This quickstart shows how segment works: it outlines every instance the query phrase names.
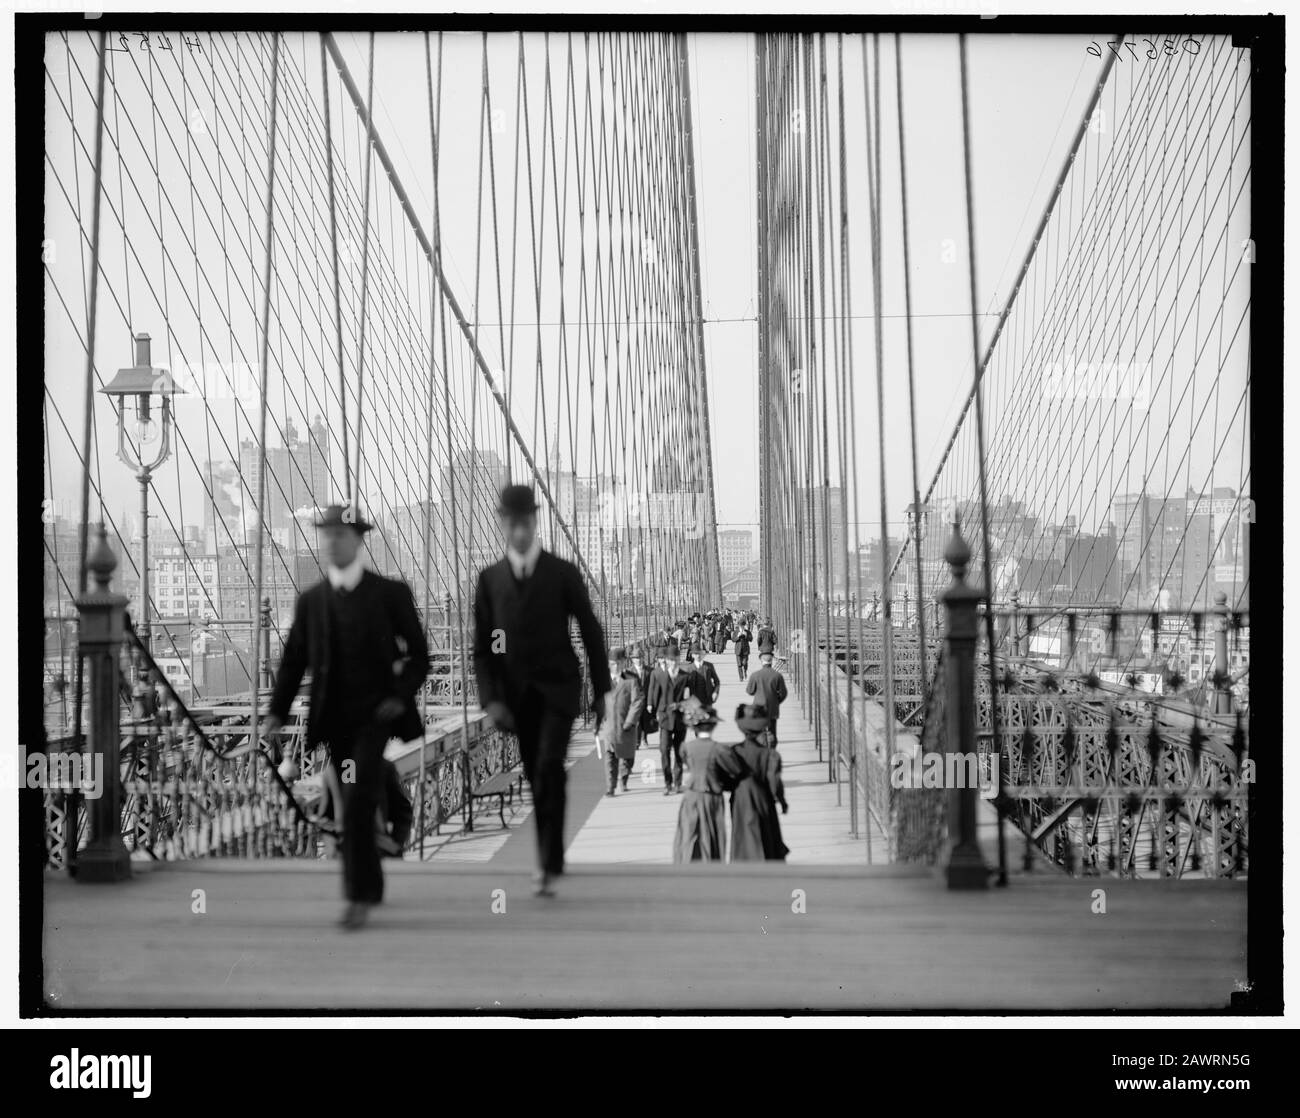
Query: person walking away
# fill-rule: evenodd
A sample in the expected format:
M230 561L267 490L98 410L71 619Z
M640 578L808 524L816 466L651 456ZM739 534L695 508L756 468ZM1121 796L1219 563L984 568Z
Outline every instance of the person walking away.
M691 694L694 673L682 670L679 661L679 649L675 641L670 640L664 650L662 665L651 675L646 704L654 710L659 731L661 762L666 796L681 791L682 764L681 759L681 746L685 736L685 727L678 704Z
M384 766L383 750L391 736L408 742L425 731L414 699L429 670L428 644L408 585L364 568L361 552L363 536L372 527L350 506L330 505L315 520L327 577L299 594L262 730L273 737L285 722L305 672L311 670L307 749L328 744L329 764L342 801L335 820L343 825L340 839L346 907L339 923L352 930L364 926L371 906L383 902L384 882L374 822L391 788Z
M724 793L734 788L743 771L740 763L729 748L713 740L713 732L718 720L715 709L702 703L698 697L692 695L683 704L683 721L693 730L693 739L684 744L685 774L685 791L680 805L672 859L677 864L695 861L721 861L726 858Z
M626 648L618 648L610 654L610 667L615 681L606 708L606 716L600 731L600 738L605 751L606 779L606 795L614 796L617 782L621 783L622 790L626 792L637 747L644 702L639 673L633 668Z
M570 638L570 620L576 620L588 663L597 725L604 720L606 695L611 685L603 633L577 566L543 549L537 534L537 504L530 485L507 485L500 493L498 515L505 542L505 556L479 573L474 602L474 664L480 703L494 726L518 735L522 764L533 795L538 867L533 877L536 896L553 896L555 880L563 873L563 832L566 803L566 774L564 766L571 728L581 706L583 674Z
M736 660L739 680L746 681L749 664L750 642L748 631L741 628L736 634L734 639Z
M697 645L690 650L694 671L698 678L693 692L704 703L711 706L716 702L720 689L720 681L716 669L706 657L704 647Z
M757 860L784 861L789 851L783 840L776 804L784 815L788 810L781 774L781 761L777 751L763 743L768 722L767 711L761 704L741 705L736 709L736 724L744 735L743 743L730 747L738 774L731 798L731 828L730 858L731 862Z
M775 748L777 744L777 723L781 705L789 695L782 673L773 666L774 650L770 643L766 644L760 639L759 650L761 667L749 678L746 688L748 694L755 696L755 702L764 706L768 712L770 723L768 734L770 744Z

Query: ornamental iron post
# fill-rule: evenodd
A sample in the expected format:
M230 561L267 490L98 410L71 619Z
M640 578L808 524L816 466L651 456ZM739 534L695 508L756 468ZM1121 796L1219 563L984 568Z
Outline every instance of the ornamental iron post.
M271 662L271 642L272 614L271 601L269 597L263 597L259 613L262 647L260 679L258 686L270 691L274 690L275 674Z
M1010 642L1012 656L1018 659L1021 655L1021 646L1019 614L1020 610L1020 600L1018 590L1013 590L1010 595L1011 612L1010 619Z
M1218 615L1215 633L1215 669L1213 699L1213 709L1216 714L1228 714L1232 712L1231 676L1228 655L1228 638L1229 620L1226 593L1218 590L1215 594L1215 611Z
M131 877L130 856L121 837L121 807L122 795L119 752L120 716L120 653L125 634L125 614L128 598L109 591L109 581L118 561L108 544L103 523L95 528L96 542L86 564L95 586L76 600L80 616L79 636L80 654L84 657L89 696L88 745L91 757L99 757L103 785L99 798L89 801L90 841L77 858L76 877L81 882L116 882ZM68 825L75 827L75 816Z
M953 774L955 787L948 789L949 857L945 872L949 889L987 889L989 872L977 840L978 780L970 780L972 769L967 759L977 757L975 656L978 627L977 608L983 594L965 581L972 553L960 533L960 516L954 516L952 535L943 554L952 569L953 581L943 598L947 609L946 649L947 717L945 747L952 760L947 762L947 771Z

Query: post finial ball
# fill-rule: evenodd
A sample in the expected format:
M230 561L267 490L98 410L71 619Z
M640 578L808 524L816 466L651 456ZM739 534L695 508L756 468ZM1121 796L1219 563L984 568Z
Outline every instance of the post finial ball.
M953 518L953 532L945 547L944 554L944 559L953 569L954 575L958 578L963 578L971 560L971 550L961 534L960 518Z
M112 575L118 564L116 556L108 542L105 525L100 521L94 528L95 543L87 559L87 568L94 580L98 589L103 591L107 590Z

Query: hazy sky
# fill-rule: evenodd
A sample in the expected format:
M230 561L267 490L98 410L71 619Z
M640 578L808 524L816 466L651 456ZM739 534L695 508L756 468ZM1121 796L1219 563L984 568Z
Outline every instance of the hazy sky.
M707 359L719 524L757 525L757 445L754 37L749 34L689 34ZM912 262L920 469L923 490L953 425L971 376L958 46L954 35L903 35ZM986 309L997 308L1019 264L1101 65L1086 49L1089 39L1070 36L974 36L969 41L972 132L979 292ZM864 132L862 36L843 40L854 303L860 474L865 494L876 493L876 430ZM375 49L385 60L376 75L376 117L412 196L432 205L423 47L415 37L380 36ZM910 498L910 461L900 319L886 325L886 421L891 519L902 520L902 507ZM443 41L448 84L462 100L444 103L444 119L463 118L474 142L481 44L478 36L448 36ZM882 168L885 214L898 213L893 37L881 40L885 159ZM493 74L494 104L503 106L507 139L513 132L513 73L507 65ZM366 36L346 33L339 38L359 85L366 75ZM442 187L444 225L459 195L472 206L473 176L458 184L444 172ZM900 262L884 285L884 315L903 313ZM449 246L449 274L472 287L472 256ZM897 222L886 233L887 266L902 259ZM834 81L838 45L832 36L826 47ZM876 522L875 505L867 502L861 517ZM509 62L514 47L505 36L500 52Z
M171 344L188 356L227 345L232 358L254 358L262 253L236 250L261 232L255 169L265 140L266 78L245 48L223 50L223 68L205 77L209 55L169 55L156 72L141 51L110 56L122 98L107 126L128 147L125 161L107 151L104 265L114 289L101 291L97 365L105 377L130 360L130 329L152 332L158 364ZM738 34L689 34L705 340L719 526L757 525L759 445L757 441L754 37ZM545 377L554 377L559 351L556 285L547 282L536 306L529 269L527 184L514 157L520 44L517 35L493 34L487 39L501 233L496 245L478 186L484 43L478 34L448 34L443 38L441 207L445 272L467 316L482 323L486 347L520 378L519 419L535 451L556 418L538 419L527 385L540 344ZM972 374L958 43L954 35L902 36L920 488L925 490L968 390ZM969 37L970 106L978 298L984 313L1002 306L1101 67L1084 37L987 35ZM47 235L60 252L47 281L47 383L62 415L49 418L51 483L60 502L73 503L81 422L78 405L84 357L68 320L84 324L84 255L72 216L79 190L84 223L89 210L89 82L94 74L88 36L73 41L74 60L56 37L47 52ZM860 522L864 537L879 530L876 400L865 137L863 36L847 36L842 42L849 214ZM897 535L912 489L905 364L894 39L881 37L885 451L890 527ZM375 40L375 125L418 214L433 212L433 182L424 37L384 33ZM323 238L309 207L292 213L298 228L277 226L277 317L326 377L332 340L319 253ZM395 367L425 360L419 327L427 318L414 244L386 186L377 184L375 220L413 285L390 295L413 306L404 352L377 318L369 340ZM557 113L563 114L568 52L572 50L579 98L590 46L581 35L524 36L530 137L542 137L542 77L549 56ZM405 460L391 468L397 503L420 498L422 465L412 401L396 393L367 397L377 437L394 439ZM191 462L229 456L228 447L251 435L255 409L217 403L209 413L192 397L179 405ZM320 56L316 36L288 35L282 43L295 68L295 113L319 106ZM200 522L202 491L196 468L176 465L155 480L164 504L184 495L186 523ZM104 439L97 456L110 509L134 508L134 483ZM215 189L195 190L208 166L218 166L227 211L246 214L242 228L206 226L194 211L218 206ZM332 76L336 138L350 167L359 167L359 126ZM319 189L302 170L308 159L287 131L281 171L285 206L295 192ZM192 225L204 259L227 257L225 288L190 278L184 252ZM503 314L538 330L499 344L495 253L502 254ZM368 71L366 35L345 32L339 43L363 92ZM270 385L279 411L315 410L288 374ZM831 105L838 95L840 44L827 40ZM588 395L573 430L606 423ZM465 352L450 357L462 387L477 383ZM479 388L475 409L495 433L494 402ZM1131 62L1115 67L1122 89L1142 70ZM158 115L132 111L132 98L150 97ZM74 143L65 108L70 105L83 143ZM112 414L96 410L105 436ZM1159 253L1146 267L1155 272L1166 264ZM189 71L167 70L188 57ZM995 318L981 318L985 338Z

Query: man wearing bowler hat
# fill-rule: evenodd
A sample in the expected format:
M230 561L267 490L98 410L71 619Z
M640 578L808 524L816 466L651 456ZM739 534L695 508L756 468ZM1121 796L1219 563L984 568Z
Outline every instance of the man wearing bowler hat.
M422 735L424 727L414 700L429 668L427 641L408 585L364 568L361 551L363 535L372 528L350 506L330 505L315 518L327 577L299 595L263 730L272 735L284 724L306 669L311 671L307 748L328 744L331 765L341 793L342 853L346 907L341 923L349 929L363 926L370 906L382 901L384 884L375 831L375 814L385 796L384 747L392 736L406 741Z
M767 732L768 745L777 746L777 724L781 705L789 695L783 675L774 665L775 640L773 629L759 632L758 647L761 667L750 676L746 686L747 693L755 697L755 702L764 706L769 717Z
M538 868L534 876L536 894L553 896L555 880L563 871L566 776L564 766L572 723L580 711L582 688L581 666L570 639L570 619L576 619L588 662L593 690L593 707L598 725L604 720L606 695L612 687L603 634L578 567L542 548L537 533L537 504L530 485L507 485L501 492L498 512L506 544L505 557L479 573L474 604L474 662L480 703L495 726L517 734L526 777L532 790L538 845Z

